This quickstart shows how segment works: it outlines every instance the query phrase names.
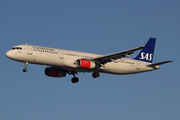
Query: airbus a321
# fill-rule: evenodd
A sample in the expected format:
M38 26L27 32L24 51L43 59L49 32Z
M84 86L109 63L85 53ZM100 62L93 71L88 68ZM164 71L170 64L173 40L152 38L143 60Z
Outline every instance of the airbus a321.
M10 50L6 53L6 56L11 59L19 62L23 62L25 67L22 72L27 72L27 67L28 63L48 66L50 67L45 68L45 74L50 77L65 77L67 73L74 76L71 80L72 83L76 83L80 80L75 76L78 72L92 72L92 78L96 78L100 76L100 73L115 74L117 75L132 74L150 71L155 70L161 68L158 66L167 63L172 62L171 60L157 63L152 63L153 59L156 38L150 38L147 43L143 46L111 54L105 55L94 54L90 53L80 52L54 48L44 47L32 45L19 45L15 46ZM131 57L129 56L138 50L142 50L139 53L134 59L126 58L124 57Z

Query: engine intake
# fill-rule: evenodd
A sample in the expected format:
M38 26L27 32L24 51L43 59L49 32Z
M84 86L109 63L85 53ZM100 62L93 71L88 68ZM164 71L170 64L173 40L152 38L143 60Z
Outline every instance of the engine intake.
M45 72L46 75L52 77L65 77L66 76L66 72L60 69L53 67L47 67L44 72Z
M92 69L96 68L96 64L95 63L88 60L83 59L79 59L79 61L78 59L76 63L77 67L81 68Z

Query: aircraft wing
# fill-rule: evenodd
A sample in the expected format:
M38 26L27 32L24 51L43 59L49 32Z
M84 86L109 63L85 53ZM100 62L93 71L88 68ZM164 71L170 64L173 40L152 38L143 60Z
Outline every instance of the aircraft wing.
M128 56L128 58L131 54L135 53L133 52L144 48L146 48L144 46L140 46L140 47L135 48L123 51L111 54L101 56L91 59L89 59L89 60L99 64L103 64L103 65L107 63L108 62L110 62L114 60L122 58Z

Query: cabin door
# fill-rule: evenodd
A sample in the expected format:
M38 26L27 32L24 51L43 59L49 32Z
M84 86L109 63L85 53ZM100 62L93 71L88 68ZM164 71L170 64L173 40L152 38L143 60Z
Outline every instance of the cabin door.
M59 50L59 57L60 59L64 59L64 57L63 50Z
M32 55L32 46L28 45L27 46L27 53L28 55Z
M140 70L140 61L137 60L136 63L136 69L139 70Z

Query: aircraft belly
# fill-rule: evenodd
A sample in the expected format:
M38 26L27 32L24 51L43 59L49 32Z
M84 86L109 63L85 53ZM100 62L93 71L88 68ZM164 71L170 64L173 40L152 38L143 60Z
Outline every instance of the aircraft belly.
M136 72L136 69L134 65L132 65L124 63L107 63L104 67L100 68L106 73L117 74L131 74Z

